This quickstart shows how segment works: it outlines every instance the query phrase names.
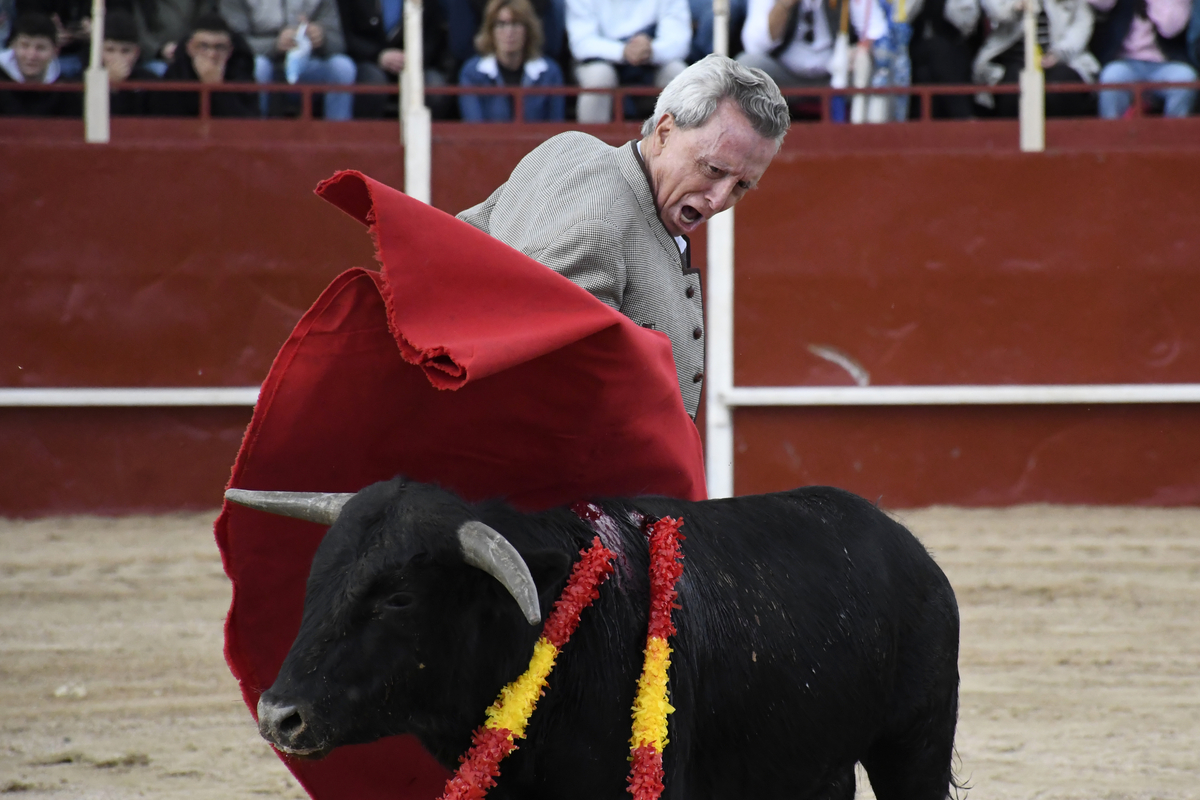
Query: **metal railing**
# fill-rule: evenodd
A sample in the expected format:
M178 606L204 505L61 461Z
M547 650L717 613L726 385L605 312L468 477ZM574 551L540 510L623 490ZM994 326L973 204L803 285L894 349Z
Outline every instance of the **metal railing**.
M334 93L361 95L398 95L397 85L300 84L233 82L218 84L178 81L147 81L139 80L110 85L111 92L131 91L153 93L187 93L199 95L199 120L212 120L212 95L220 93L255 94L282 94L300 97L299 114L292 118L307 121L315 120L313 96ZM846 88L818 87L791 87L780 89L785 97L814 100L818 113L815 122L834 123L832 107L835 98L851 99L856 96L905 96L919 98L919 111L906 123L952 121L936 119L933 114L933 100L938 97L971 96L981 93L997 95L1020 95L1020 86L1016 83L992 85L915 84L911 86ZM582 94L603 94L613 98L613 123L620 124L642 121L628 119L625 113L625 98L655 97L661 91L654 87L626 86L610 88L585 88L573 85L556 87L505 86L501 87L425 86L426 101L433 97L484 96L507 95L518 109L528 97L553 96L577 97ZM1129 117L1144 117L1146 100L1151 92L1167 89L1188 89L1200 92L1200 81L1187 83L1154 82L1110 84L1088 83L1046 83L1046 94L1096 94L1102 91L1125 91L1133 94ZM83 83L56 82L52 84L5 84L0 91L37 92L84 92ZM523 125L522 114L514 113L511 121L487 124Z

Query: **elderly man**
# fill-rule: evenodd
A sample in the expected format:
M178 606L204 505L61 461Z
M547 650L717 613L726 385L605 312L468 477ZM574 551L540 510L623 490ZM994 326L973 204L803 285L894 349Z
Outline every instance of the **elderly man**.
M698 409L704 362L703 312L698 271L691 268L687 235L716 213L734 206L763 176L789 127L789 111L775 83L764 73L713 54L680 73L660 94L653 116L642 126L643 139L615 149L580 131L562 134L541 145L522 160L509 179L481 204L462 212L458 217L559 272L640 325L663 332L670 338L684 405L693 419Z

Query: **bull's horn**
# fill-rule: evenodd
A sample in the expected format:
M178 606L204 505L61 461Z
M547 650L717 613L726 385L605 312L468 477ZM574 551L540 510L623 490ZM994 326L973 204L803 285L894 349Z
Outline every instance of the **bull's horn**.
M344 505L355 494L351 493L316 493L228 489L225 493L225 499L234 503L270 513L308 521L324 525L331 525L336 521Z
M530 625L537 625L541 620L537 590L528 566L515 547L496 530L479 521L469 521L460 526L457 535L462 555L467 564L479 568L497 579L515 599Z

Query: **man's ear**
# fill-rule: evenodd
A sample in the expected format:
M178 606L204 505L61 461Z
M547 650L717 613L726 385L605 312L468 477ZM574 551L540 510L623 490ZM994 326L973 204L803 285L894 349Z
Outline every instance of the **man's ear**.
M676 128L674 117L669 113L665 113L659 120L655 127L652 136L655 152L660 152L665 145L670 135Z
M522 554L537 587L539 598L544 606L551 604L556 600L573 566L573 561L569 555L560 551L546 549Z

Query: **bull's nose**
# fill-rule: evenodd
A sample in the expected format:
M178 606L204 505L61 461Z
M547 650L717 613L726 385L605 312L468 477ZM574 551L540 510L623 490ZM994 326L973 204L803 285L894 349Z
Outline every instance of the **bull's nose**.
M302 742L308 727L301 709L291 703L275 700L263 694L259 699L258 708L259 729L261 735L281 749L302 752L312 747L306 748Z

